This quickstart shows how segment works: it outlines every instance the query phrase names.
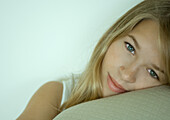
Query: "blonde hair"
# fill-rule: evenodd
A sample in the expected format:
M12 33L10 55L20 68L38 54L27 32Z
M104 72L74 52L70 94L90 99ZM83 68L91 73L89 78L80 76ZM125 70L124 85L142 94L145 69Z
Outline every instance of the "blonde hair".
M166 74L166 78L170 84L169 77L170 79L170 24L170 0L145 0L140 3L128 11L111 26L102 37L99 41L94 50L92 54L91 58L84 71L78 78L79 80L77 84L72 91L70 98L59 108L61 111L75 105L92 100L98 99L103 97L102 92L102 82L100 78L101 77L100 75L102 62L107 51L112 42L117 38L127 35L138 23L145 19L149 19L153 20L157 22L159 26L159 41L158 41L162 57L163 65L165 66L164 70Z

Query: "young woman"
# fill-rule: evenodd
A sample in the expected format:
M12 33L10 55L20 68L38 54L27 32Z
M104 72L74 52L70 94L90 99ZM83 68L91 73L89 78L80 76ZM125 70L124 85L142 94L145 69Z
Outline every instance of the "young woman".
M35 119L48 120L52 119L61 112L66 109L72 106L85 102L92 100L124 93L126 92L158 86L170 83L170 0L144 0L126 13L112 26L106 32L100 40L95 48L90 60L86 68L83 73L77 76L73 77L61 82L49 82L42 86L34 95L31 99L29 103L24 111L17 120L24 119Z

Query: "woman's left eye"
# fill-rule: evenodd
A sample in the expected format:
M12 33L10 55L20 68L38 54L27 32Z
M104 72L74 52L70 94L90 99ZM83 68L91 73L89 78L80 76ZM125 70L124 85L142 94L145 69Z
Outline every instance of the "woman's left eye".
M151 76L152 77L159 80L159 78L157 74L151 69L147 69L149 73Z
M130 43L126 42L125 41L125 46L128 51L130 51L134 56L135 52L135 49Z

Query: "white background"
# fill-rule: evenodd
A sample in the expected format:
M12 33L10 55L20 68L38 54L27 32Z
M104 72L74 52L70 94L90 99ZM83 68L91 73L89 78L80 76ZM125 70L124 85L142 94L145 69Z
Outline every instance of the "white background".
M142 0L0 0L0 120L10 120L15 119L22 113L31 97L40 86L49 81L56 80L61 77L70 75L72 73L81 73L88 61L96 44L107 29L123 14Z

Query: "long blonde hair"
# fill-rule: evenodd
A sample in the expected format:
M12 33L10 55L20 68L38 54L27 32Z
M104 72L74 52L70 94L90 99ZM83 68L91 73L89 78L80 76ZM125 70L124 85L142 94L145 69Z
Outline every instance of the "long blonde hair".
M156 21L159 25L159 41L158 41L162 57L163 65L165 66L164 70L166 74L166 78L170 84L170 30L170 0L145 0L140 3L128 11L111 26L102 37L99 41L94 50L92 54L91 58L84 71L80 74L78 83L77 84L72 91L72 92L68 100L59 108L61 111L75 105L92 100L98 99L103 97L102 92L102 82L100 78L101 67L103 59L107 51L107 50L111 44L116 38L124 36L128 33L140 22L145 19L150 19Z

